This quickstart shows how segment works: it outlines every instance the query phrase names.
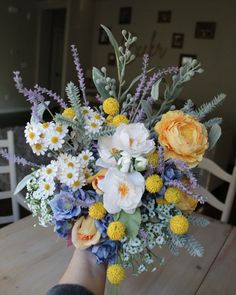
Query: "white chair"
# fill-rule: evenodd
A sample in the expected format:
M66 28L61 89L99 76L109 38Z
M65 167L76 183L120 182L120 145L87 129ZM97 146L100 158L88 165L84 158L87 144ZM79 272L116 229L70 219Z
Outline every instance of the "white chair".
M229 185L225 201L224 203L219 200L210 192L205 188L204 189L201 185L196 191L207 198L206 202L208 203L219 210L222 211L221 217L221 221L227 223L229 219L236 191L236 167L235 165L232 174L230 174L226 172L219 166L211 160L206 158L204 158L202 162L198 165L199 168L209 172L217 177L222 180L229 183Z
M16 167L14 161L10 160L9 159L8 164L9 165L1 166L0 167L0 175L3 174L9 174L10 178L10 190L6 191L0 191L0 200L7 199L11 199L12 209L12 213L14 214L7 216L0 216L0 224L4 224L14 222L20 219L20 209L19 204L28 210L27 206L24 201L24 197L20 194L15 196L14 193L14 189L15 191L17 181L16 180ZM7 139L3 140L0 140L0 148L5 148L7 149L9 154L13 154L15 153L14 144L14 135L13 131L8 131L7 134Z

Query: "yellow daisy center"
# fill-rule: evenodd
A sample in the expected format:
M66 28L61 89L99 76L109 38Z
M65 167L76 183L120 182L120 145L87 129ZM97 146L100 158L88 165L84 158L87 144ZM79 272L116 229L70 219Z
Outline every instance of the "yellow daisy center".
M66 176L69 180L70 179L74 176L73 175L70 171L69 174L68 172Z
M56 130L58 133L62 133L63 129L62 126L58 126L57 125Z
M34 132L30 132L29 135L29 137L32 141L35 137L35 133Z
M44 185L44 189L48 191L49 189L50 191L50 184L46 183Z
M51 141L53 144L57 144L59 142L59 138L57 136L53 136L51 139Z
M47 168L45 172L46 172L47 175L50 175L52 173L52 169L51 168Z
M42 124L42 126L45 130L46 129L49 127L49 123L47 122L46 122Z
M38 151L42 150L42 144L38 143L34 145L35 149Z

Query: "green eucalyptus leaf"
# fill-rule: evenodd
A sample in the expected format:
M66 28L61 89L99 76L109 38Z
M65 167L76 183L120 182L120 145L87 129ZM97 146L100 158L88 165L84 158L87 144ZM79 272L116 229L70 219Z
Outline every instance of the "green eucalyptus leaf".
M149 102L144 100L141 102L142 108L144 111L148 119L151 118L152 112L152 108Z
M134 214L129 214L124 211L122 211L121 210L120 215L118 220L123 223L126 227L126 233L127 237L131 238L131 239L135 238L138 234L141 222L141 215L140 210L141 209L137 208Z
M151 97L156 101L158 100L159 96L159 90L160 84L162 80L162 78L160 78L157 82L156 81L152 87L151 93Z
M103 75L100 70L95 67L93 67L92 74L93 81L96 88L101 98L101 99L105 99L109 97L110 96L108 91L105 88L106 84L105 84Z
M207 150L212 150L216 144L220 137L222 132L221 131L221 127L217 124L213 126L212 126L209 133L209 139L208 137L209 143L209 149Z
M121 74L121 65L119 59L120 54L119 49L118 43L117 42L111 31L105 26L101 24L101 26L105 31L108 37L110 42L113 47L115 52L116 60L118 70L119 78Z
M16 195L25 188L29 181L33 179L34 175L32 172L31 174L30 174L26 176L20 181L15 189L14 194L15 195Z

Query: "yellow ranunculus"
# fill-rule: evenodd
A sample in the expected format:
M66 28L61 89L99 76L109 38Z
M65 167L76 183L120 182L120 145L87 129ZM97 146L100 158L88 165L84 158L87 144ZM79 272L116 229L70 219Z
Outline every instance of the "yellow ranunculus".
M82 216L75 223L72 230L72 242L76 248L81 249L85 249L89 247L98 243L100 239L101 235L101 234L98 230L95 225L94 219L89 216L86 217Z
M181 200L176 204L174 205L182 211L187 213L191 213L196 209L198 202L199 201L195 198L191 196L186 194L187 193L183 193L181 196Z
M163 115L161 121L156 124L154 128L159 137L159 143L163 146L164 150L165 158L174 158L179 159L184 161L191 167L195 167L202 159L205 152L208 147L208 140L207 131L204 125L199 122L193 117L184 113L181 111L175 110L177 111L170 111Z
M104 193L98 188L98 181L104 178L105 175L107 171L107 169L103 168L98 172L98 173L92 176L87 179L87 182L92 184L93 188L96 192L96 193L100 195Z

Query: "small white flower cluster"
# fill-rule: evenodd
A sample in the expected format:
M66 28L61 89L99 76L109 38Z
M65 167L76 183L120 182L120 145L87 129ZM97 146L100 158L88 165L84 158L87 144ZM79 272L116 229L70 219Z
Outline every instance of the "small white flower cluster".
M85 106L81 108L81 111L84 117L85 121L85 128L88 134L89 133L96 133L100 130L101 130L103 124L105 120L99 113L94 111L94 110L87 106Z
M52 222L52 213L51 208L49 204L50 199L52 198L45 199L41 199L41 194L38 183L38 179L39 178L35 177L27 184L27 189L26 200L27 204L33 215L38 217L39 223L40 225L45 227Z
M51 121L51 122L40 123L28 122L25 129L24 134L25 132L26 141L31 147L33 152L37 155L44 155L46 151L50 150L52 151L56 151L62 148L62 144L63 145L65 140L64 139L68 132L68 128L62 125L58 124L55 123Z

